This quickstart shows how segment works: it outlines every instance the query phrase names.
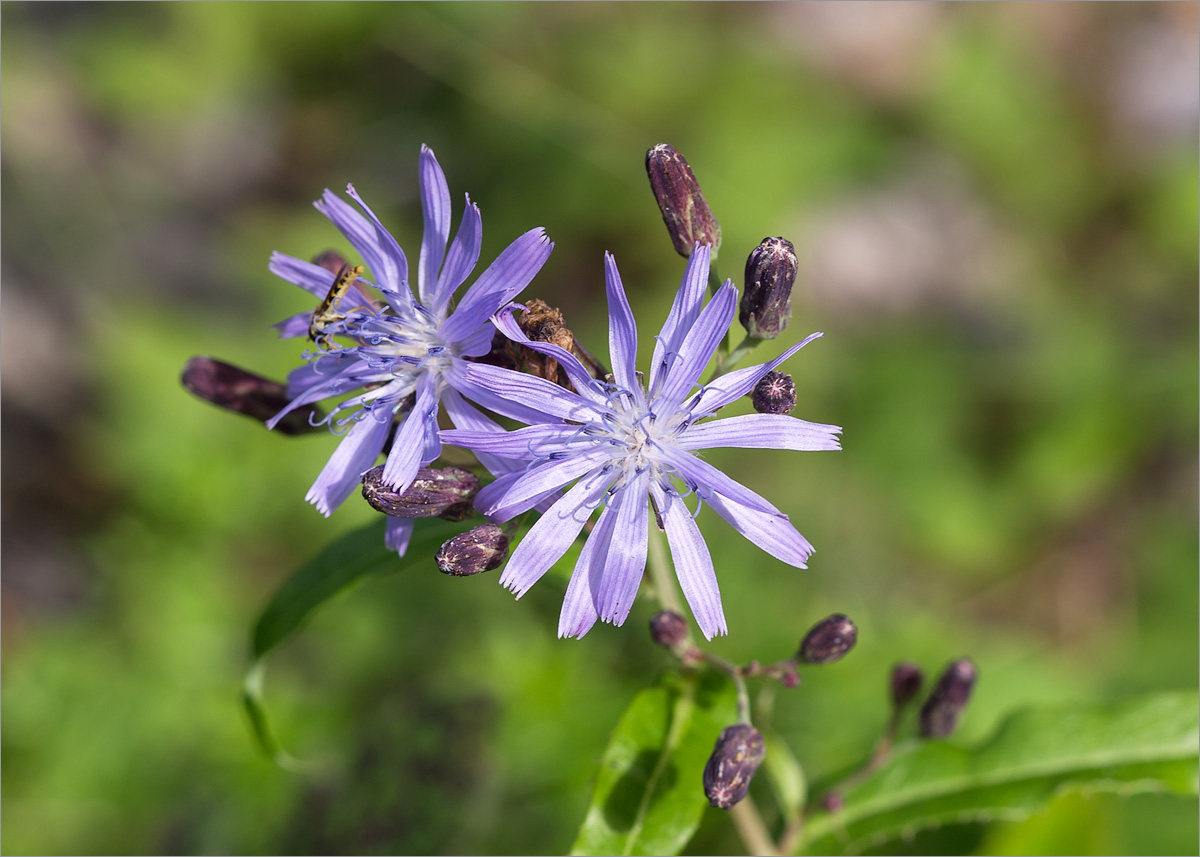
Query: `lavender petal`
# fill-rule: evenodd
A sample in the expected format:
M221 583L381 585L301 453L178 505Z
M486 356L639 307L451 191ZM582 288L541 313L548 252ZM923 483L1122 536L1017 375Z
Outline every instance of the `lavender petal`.
M462 284L478 262L481 246L481 217L478 207L472 203L468 194L463 217L455 238L448 251L435 289L426 302L426 306L437 315L441 314L455 290Z
M388 434L391 421L378 421L369 415L354 424L344 437L307 493L306 500L314 505L323 515L328 516L358 487L362 473L369 469L378 457Z
M406 552L410 542L415 522L415 518L402 518L390 516L386 516L385 533L385 546L402 557Z
M693 517L680 497L668 496L659 486L651 486L651 493L662 518L678 580L694 617L706 639L711 640L714 635L728 633L722 606L720 592L710 553Z
M592 503L597 495L597 487L586 480L581 480L544 514L534 524L512 553L500 580L501 584L512 591L519 599L551 567L559 560L576 538L593 511Z
M737 309L737 292L730 281L726 282L700 314L680 343L677 354L662 378L656 403L660 401L664 413L672 413L696 383L727 332Z
M466 292L455 310L440 326L439 333L446 342L454 342L467 337L480 325L523 290L546 262L554 246L540 228L536 228L519 237L501 253Z
M597 609L602 620L617 625L623 624L632 607L645 570L648 541L648 472L642 471L631 478L613 495L612 502L616 505L614 531L603 573L598 585L593 581Z
M613 375L617 385L631 391L640 391L636 370L637 344L637 327L612 253L605 253L606 287L609 316L609 348Z
M503 522L532 507L534 503L550 491L555 490L601 466L610 456L604 452L593 452L540 464L522 473L508 485L500 496L488 486L481 490L475 501L476 508L497 522Z
M841 446L837 436L842 427L809 422L786 415L751 414L725 418L691 426L680 435L678 443L683 450L697 450L721 447L738 448L757 448L804 451L839 450Z
M664 361L669 361L678 348L687 332L700 314L709 271L710 249L708 245L700 245L689 258L682 283L658 338L654 349L650 375L650 389L658 389L659 375L664 367Z
M558 638L572 637L581 638L592 628L599 617L592 585L602 578L617 515L611 506L604 506L593 530L589 535L574 569L562 605L558 629Z
M712 413L750 392L760 379L809 343L824 335L820 332L815 332L788 349L778 357L766 363L734 371L718 378L706 386L690 402L695 413Z
M426 448L427 433L436 433L436 417L438 400L436 380L430 374L423 374L417 381L415 405L400 425L387 458L382 475L384 483L394 489L401 492L407 489L416 475Z
M438 276L449 239L451 212L451 201L447 180L431 149L422 144L419 165L419 171L424 227L418 267L418 287L421 303L431 309L438 290Z

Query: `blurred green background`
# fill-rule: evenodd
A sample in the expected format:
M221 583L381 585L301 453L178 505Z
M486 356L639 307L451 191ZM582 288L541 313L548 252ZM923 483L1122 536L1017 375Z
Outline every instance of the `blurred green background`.
M457 205L467 191L483 210L485 260L526 229L544 225L557 247L526 295L560 306L582 342L603 352L603 250L616 253L647 353L682 272L643 176L644 150L667 140L687 155L725 232L719 269L739 282L745 255L766 235L790 237L802 257L791 329L760 352L767 358L814 329L827 335L789 362L802 397L796 415L846 427L841 454L726 451L711 457L785 510L818 549L808 571L794 571L752 547L710 513L700 516L721 580L731 634L711 646L730 660L786 658L812 622L840 610L860 625L854 655L775 698L774 723L815 778L860 759L885 721L888 666L905 657L934 672L951 657L971 655L982 676L957 740L979 739L1012 709L1053 701L1114 699L1197 683L1197 4L34 4L5 2L2 14L3 346L3 852L565 853L584 813L595 763L622 708L669 663L644 632L651 607L639 604L624 629L599 626L581 642L554 639L565 576L550 576L518 603L489 576L458 581L428 569L377 579L330 605L271 660L266 693L279 735L293 754L323 763L319 774L288 774L257 755L237 697L252 621L275 587L311 553L375 514L355 497L326 522L302 498L335 443L325 434L287 439L189 397L177 380L187 358L207 353L279 378L299 360L300 344L276 339L269 325L312 301L265 270L272 249L304 257L345 244L309 203L325 188L354 184L414 257L421 235L416 163L421 142L436 150ZM1197 806L1174 798L1067 795L1030 820L940 830L889 850L993 853L1196 853ZM739 851L726 816L710 810L693 851Z

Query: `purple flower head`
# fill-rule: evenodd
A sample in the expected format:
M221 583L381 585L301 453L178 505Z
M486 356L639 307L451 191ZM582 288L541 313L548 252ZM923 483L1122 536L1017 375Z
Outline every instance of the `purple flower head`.
M523 290L549 257L553 245L539 227L524 234L505 249L470 286L451 310L451 298L475 268L481 248L481 217L469 198L456 236L450 241L451 200L446 179L431 149L422 146L419 169L424 225L417 274L417 299L410 288L408 263L404 252L351 185L346 190L358 209L327 189L314 206L338 228L362 258L372 279L359 275L321 319L318 347L306 353L309 363L291 372L287 384L291 401L267 426L272 427L293 410L321 400L356 392L335 406L327 418L331 430L345 435L305 498L328 516L359 486L361 474L373 467L398 420L382 474L383 483L399 492L408 488L422 466L439 457L441 446L436 425L439 400L456 427L477 431L499 430L499 426L461 398L454 382L469 358L488 353L494 329L488 319ZM268 267L273 273L325 300L336 280L326 268L275 252ZM387 545L403 555L411 535L413 519L388 517ZM283 337L312 335L316 322L310 309L275 325ZM485 454L479 459L495 473L508 472L510 466ZM373 285L384 300L374 300L363 286ZM338 346L334 335L353 344Z
M703 301L709 266L707 244L692 253L679 291L656 343L647 385L634 367L638 339L634 322L612 255L606 255L612 383L595 382L574 356L552 344L528 341L507 308L496 317L496 325L508 336L557 360L570 377L577 393L538 378L487 365L463 364L454 380L460 390L484 406L528 425L510 432L443 430L442 440L485 454L525 462L478 493L475 506L500 523L551 498L556 498L513 552L500 581L520 597L563 555L598 507L600 515L584 546L568 586L560 618L559 637L582 637L598 619L620 625L630 613L646 564L650 508L667 538L681 588L706 639L727 631L712 560L686 501L691 494L708 505L742 534L784 562L802 568L813 549L777 508L700 458L697 452L721 446L801 450L839 450L839 427L806 422L786 415L754 414L709 421L719 409L749 392L760 378L820 334L814 334L769 363L732 372L700 387L697 382L737 312L737 291L728 280L705 307Z

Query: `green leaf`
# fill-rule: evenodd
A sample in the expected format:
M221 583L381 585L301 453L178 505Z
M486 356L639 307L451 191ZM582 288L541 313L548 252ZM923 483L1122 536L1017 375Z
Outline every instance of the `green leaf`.
M419 521L405 557L400 558L384 546L385 521L381 520L351 532L332 543L288 578L273 595L257 621L252 636L252 662L243 681L242 700L257 741L264 752L284 768L299 769L305 764L285 753L272 733L263 702L264 656L298 631L318 607L368 576L397 572L415 565L432 563L431 557L442 543L464 528L464 524L432 519Z
M1104 790L1125 794L1154 790L1195 796L1200 776L1197 758L1200 739L1200 702L1195 691L1154 695L1112 707L1044 709L1019 712L1007 720L990 739L971 749L936 741L912 742L898 747L892 759L871 777L843 791L844 808L833 814L813 812L804 831L803 849L815 853L856 852L929 827L971 821L1020 820L1044 805L1059 792L1074 789Z
M736 706L733 685L724 676L711 671L699 676L670 674L660 686L641 691L625 711L603 756L592 800L571 853L577 855L678 854L696 831L707 803L702 786L703 769L722 729L736 721Z
M803 769L795 757L785 739L776 730L764 726L760 731L764 738L766 753L763 764L763 769L769 781L781 813L785 818L789 817L803 806L806 798L806 781Z

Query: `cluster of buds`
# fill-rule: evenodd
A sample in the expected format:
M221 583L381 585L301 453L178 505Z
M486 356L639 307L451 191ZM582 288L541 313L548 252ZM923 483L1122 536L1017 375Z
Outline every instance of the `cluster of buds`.
M739 688L739 722L724 729L718 738L704 770L703 787L711 805L727 810L745 798L753 776L765 758L765 746L761 734L751 725L748 701L744 686L745 678L762 677L778 680L784 687L793 688L799 685L798 664L823 665L839 661L855 646L858 630L845 614L833 614L812 627L803 639L794 658L765 666L755 661L740 667L699 649L691 643L686 619L673 611L661 611L652 618L650 625L651 635L655 643L671 651L684 665L693 666L708 663L727 673Z

